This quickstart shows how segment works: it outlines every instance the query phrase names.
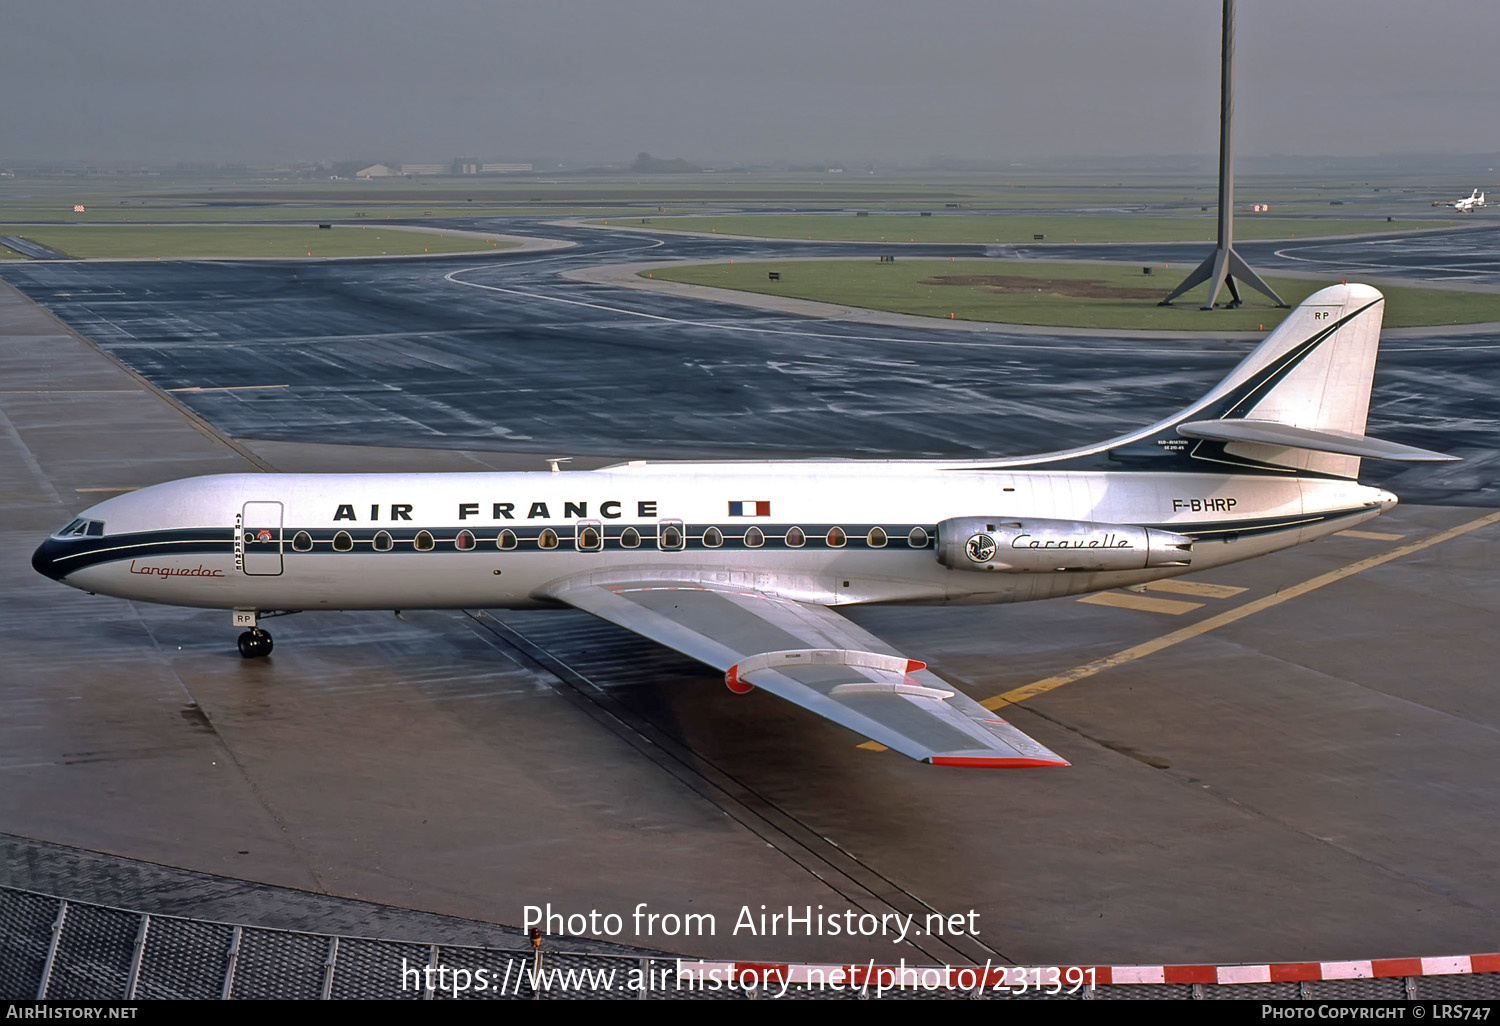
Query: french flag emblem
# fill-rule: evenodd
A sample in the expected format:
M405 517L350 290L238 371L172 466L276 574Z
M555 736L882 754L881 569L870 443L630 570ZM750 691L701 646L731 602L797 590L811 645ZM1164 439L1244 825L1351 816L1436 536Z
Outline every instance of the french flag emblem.
M754 501L728 501L728 516L733 517L770 517L770 500L756 500Z

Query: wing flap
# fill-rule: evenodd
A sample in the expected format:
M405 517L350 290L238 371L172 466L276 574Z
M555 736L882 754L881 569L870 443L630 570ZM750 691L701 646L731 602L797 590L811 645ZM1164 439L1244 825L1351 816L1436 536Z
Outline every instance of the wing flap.
M726 671L726 683L739 692L756 686L910 757L940 765L1000 767L1068 765L1062 759L937 676L830 609L765 594L680 581L581 581L564 582L548 591L550 596Z

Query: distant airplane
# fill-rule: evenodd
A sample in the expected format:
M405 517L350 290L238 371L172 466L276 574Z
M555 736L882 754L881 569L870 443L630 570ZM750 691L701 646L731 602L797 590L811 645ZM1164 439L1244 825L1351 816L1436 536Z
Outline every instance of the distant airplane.
M688 463L636 461L593 471L473 474L227 475L180 480L121 495L89 508L41 544L32 558L36 571L80 589L135 600L232 610L243 657L268 656L273 644L258 618L281 611L572 606L645 636L724 671L736 693L759 687L916 759L939 765L1001 767L1066 765L1065 761L912 659L837 613L837 607L873 603L973 604L1024 601L1119 588L1215 567L1294 546L1370 520L1397 504L1395 494L1357 483L1361 458L1428 462L1452 457L1364 435L1383 308L1382 294L1367 285L1328 287L1309 298L1208 394L1171 418L1102 443L1028 458Z
M1460 212L1472 212L1477 209L1486 206L1484 195L1476 189L1471 192L1471 196L1454 202L1453 207Z

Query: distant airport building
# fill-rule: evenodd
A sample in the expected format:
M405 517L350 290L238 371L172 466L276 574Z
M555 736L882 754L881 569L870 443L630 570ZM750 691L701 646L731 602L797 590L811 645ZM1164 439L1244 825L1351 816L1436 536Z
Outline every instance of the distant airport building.
M357 171L355 177L360 178L368 179L376 177L382 177L395 176L397 172L385 164L376 164Z
M508 173L529 172L533 171L533 163L506 163L488 162L481 165L480 172L485 174L498 173Z
M440 175L448 173L448 166L443 164L401 164L400 173L404 175Z

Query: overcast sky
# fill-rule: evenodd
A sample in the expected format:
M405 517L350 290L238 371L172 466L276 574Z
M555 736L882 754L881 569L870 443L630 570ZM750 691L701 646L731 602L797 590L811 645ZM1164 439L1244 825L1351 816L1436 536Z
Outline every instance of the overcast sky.
M819 160L919 163L939 155L995 160L1102 155L1213 154L1217 145L1220 0L868 0L859 3L804 0L244 0L0 0L0 163L34 160L253 162L358 159L441 162L462 155L505 160L629 161L638 151L708 163ZM1481 0L1241 0L1237 5L1236 154L1362 155L1500 150L1500 2Z

